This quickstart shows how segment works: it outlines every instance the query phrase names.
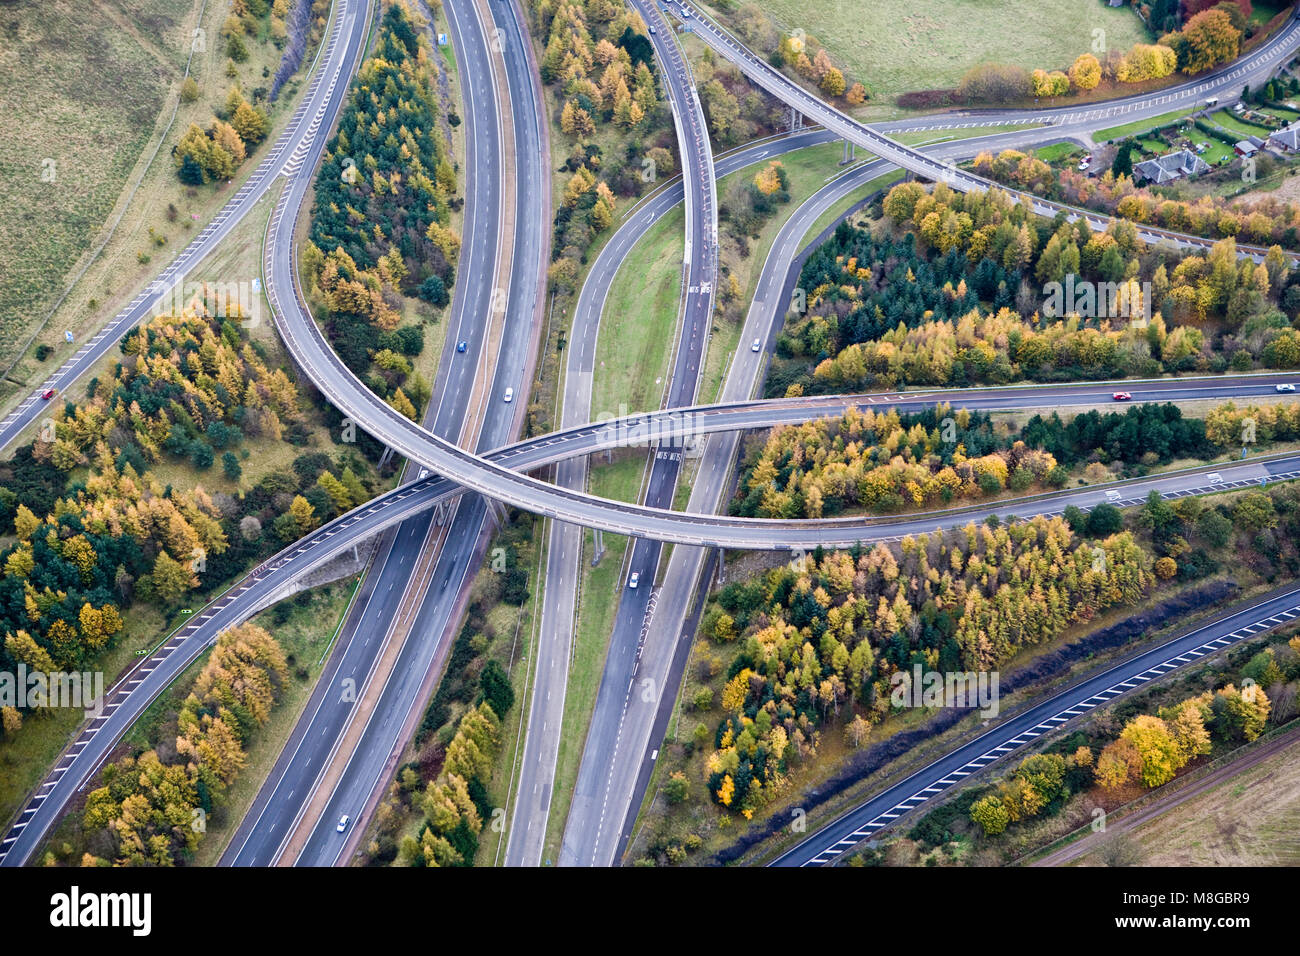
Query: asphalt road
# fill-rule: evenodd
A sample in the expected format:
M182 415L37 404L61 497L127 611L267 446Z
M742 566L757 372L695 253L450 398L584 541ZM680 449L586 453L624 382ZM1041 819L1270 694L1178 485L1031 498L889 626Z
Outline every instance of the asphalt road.
M176 632L120 682L100 715L86 725L29 801L0 844L0 865L19 865L27 858L68 800L144 708L140 705L156 696L223 630L247 618L251 610L272 603L283 588L282 579L270 574L268 561ZM357 0L338 0L336 17L323 54L324 68L318 72L288 128L259 168L221 212L156 281L148 294L142 293L45 384L58 388L80 376L117 343L126 330L149 315L159 293L208 254L277 178L286 165L300 170L308 156L318 156L325 141L319 130L331 127L347 81L359 61L371 4ZM0 425L0 448L9 443L43 411L43 403L28 399ZM351 546L346 539L366 526L359 514L349 522L341 520L331 537L340 542L335 554Z
M372 535L462 494L450 479L430 477L404 485L334 520L257 568L188 622L109 692L107 711L84 729L0 843L0 862L11 866L22 862L67 802L133 721L219 634L286 595L293 581ZM1105 486L1092 486L1053 495L904 518L862 519L843 540L893 540L904 535L981 520L988 513L1025 515L1057 512L1070 503L1086 508L1108 499ZM1267 461L1251 461L1218 467L1222 482L1208 480L1207 469L1116 484L1121 504L1140 503L1153 488L1171 497L1257 484L1260 480L1279 480L1300 474L1300 457L1289 456ZM1138 401L1234 396L1244 398L1270 393L1283 376L1267 375L1229 379L1197 379L1125 384ZM803 401L743 403L730 413L718 406L701 427L756 427L781 420L798 421L835 411L834 399ZM948 393L944 396L966 407L1015 408L1031 400L1056 407L1083 406L1105 400L1105 386L1066 386L1047 395L1024 389L984 390L984 396ZM601 446L605 427L585 426L569 433L587 437L569 441L567 453L587 454ZM559 453L552 435L511 447L542 452L552 462ZM369 670L349 656L333 672L363 674ZM361 654L376 633L350 642L347 654ZM413 537L406 548L391 548L398 561L418 548ZM841 409L862 399L861 395L839 400ZM376 588L369 585L356 604L359 608ZM898 403L898 408L925 407L927 400L914 405ZM581 785L575 800L575 810L584 796ZM452 583L447 577L438 580L443 589ZM654 414L665 419L674 413L666 411ZM386 578L382 567L374 581ZM672 641L662 643L670 655Z
M717 217L716 172L705 118L688 66L657 8L641 0L628 2L654 30L650 37L659 66L659 78L672 112L684 174L680 187L655 197L634 219L647 225L657 218L654 210L685 202L685 248L678 337L663 403L670 408L693 403L711 329L717 261ZM524 750L506 854L506 865L541 866L562 725L584 532L574 525L557 521L550 524L546 579ZM560 423L575 423L589 416L597 334L605 296L616 269L643 230L622 228L598 258L582 290L569 336L570 349ZM654 508L670 509L680 468L680 452L668 447L655 455L646 484L645 504ZM652 579L659 555L659 542L635 541L622 570ZM574 490L585 490L586 460L570 460L557 467L556 484ZM619 619L643 613L652 591L648 586L620 604Z
M543 176L541 130L531 90L522 36L508 4L493 7L494 22L483 25L472 2L446 3L477 150L466 159L470 179L467 202L477 219L468 225L458 274L465 287L458 322L450 331L438 380L442 396L434 429L453 441L461 435L476 379L492 366L484 425L474 440L491 448L505 442L518 427L524 405L498 401L508 386L524 395L521 385L533 348L542 245L548 226L544 209L530 200ZM446 511L451 523L434 561L431 588L419 597L414 622L376 707L296 862L303 866L336 864L353 833L338 834L335 823L346 812L359 827L367 803L388 780L392 756L404 744L403 731L417 706L431 668L452 637L465 585L476 569L476 557L489 521L484 500L470 495ZM335 700L331 712L311 712L302 722L302 738L310 742L269 786L277 789L257 822L247 821L239 855L228 862L258 864L275 857L317 783L318 773L339 744L351 707ZM512 268L508 288L498 291L493 255L504 234L497 190L505 173L514 176ZM384 634L407 590L406 559L420 552L420 541L413 539L402 548L403 564L382 567L380 577L394 577L381 591L379 634ZM489 62L489 35L501 40L514 122L504 125ZM503 168L500 135L507 137L518 159L512 168ZM496 312L505 312L498 339L488 344L488 327ZM369 674L381 642L377 641L358 670L361 679ZM370 614L359 618L360 632L368 634L377 627ZM478 263L464 258L465 248L479 249ZM457 341L467 341L467 353L456 352Z
M539 638L529 690L530 707L518 783L515 787L505 864L509 866L537 866L549 862L543 858L545 837L552 801L576 618L576 610L585 530L573 524L555 521L549 524L545 586L540 614ZM618 270L650 227L684 200L683 182L678 179L645 198L600 251L579 294L569 332L560 420L560 429L577 428L592 419L591 405L597 340L608 294ZM822 130L811 130L780 140L738 150L714 160L714 177L718 179L767 157L828 140L831 135ZM555 466L555 484L577 491L587 488L588 455L567 458ZM680 373L682 342L678 341L678 369ZM698 352L689 364L698 371Z
M683 174L680 194L685 204L684 262L678 333L662 405L679 408L694 403L712 326L717 272L717 177L708 130L691 72L664 18L651 2L629 0L629 4L653 29L650 38L659 66L659 79L672 111ZM506 865L540 865L553 788L572 642L583 533L570 525L552 522L542 621L531 702L532 712L521 771ZM621 574L647 581L647 587L627 590L616 611L615 633L638 629L654 596L653 583L661 552L660 542L635 538L625 554ZM670 510L680 472L682 449L670 441L657 447L644 484L644 503L651 508ZM577 312L570 338L578 344L580 367L589 345L594 360L600 309ZM593 269L582 291L603 290L577 306L581 310L594 298L602 304L614 271ZM579 370L575 386L586 389L586 398L566 395L566 414L585 406L589 416L591 372ZM573 489L586 478L585 462L562 465L558 477ZM636 221L649 224L655 217L652 209L637 214ZM618 265L610 256L606 268Z
M818 533L804 529L787 532L762 524L733 524L740 519L702 518L655 508L605 500L518 474L440 439L404 417L368 390L338 359L315 326L294 303L282 302L276 312L277 323L287 344L312 382L341 410L395 450L441 474L454 477L466 488L535 513L604 530L677 543L752 549L779 548L816 544ZM924 170L951 169L942 162L868 131L873 147L892 161ZM779 84L788 82L761 63L748 67L791 97L796 96ZM862 128L831 110L826 120L832 129L852 123L848 135L857 136ZM766 68L779 82L763 76Z
M459 571L442 569L445 580L456 580L456 589L431 591L422 601L406 650L434 648L433 619L448 612L470 563L463 549L474 546L467 527L483 515L482 503L467 499L435 513L422 512L385 535L363 589L346 620L327 672L318 683L291 737L222 858L222 865L270 865L305 810L352 716L353 709L391 635L422 550L436 546L440 528L450 519L453 523L443 544L457 552L446 560L459 564ZM426 412L426 427L450 441L459 441L467 415L478 368L492 359L483 330L491 307L502 211L501 180L503 165L499 105L489 63L487 41L471 3L449 2L444 7L461 74L459 79L465 106L466 214L458 276L433 398ZM315 853L341 848L346 837L335 832L336 815L327 830L318 826L307 849ZM268 248L288 250L292 237L291 216L286 215ZM408 652L394 678L418 681L423 676ZM375 750L349 773L362 774L388 754ZM391 710L380 715L376 730L390 732L397 717ZM285 198L285 209L296 210L305 199L305 191ZM466 353L458 353L454 344L467 341ZM343 681L356 691L345 699ZM316 837L331 834L325 848Z
M639 633L615 632L607 664L561 856L568 864L607 865L615 862L630 833L657 750L656 742L681 674L672 666L691 637L686 631L689 600L666 602ZM1012 122L1052 123L1049 129L1009 133L998 136L958 141L926 150L944 169L943 178L951 183L952 161L977 149L995 149L1066 137L1090 142L1090 132L1102 124L1155 115L1215 94L1232 103L1234 85L1263 80L1290 57L1299 41L1294 20L1279 35L1246 58L1204 78L1163 91L1158 96L1125 98L1085 110L989 111L973 115L953 114L877 125L875 132L962 129ZM798 242L815 220L850 189L837 190L833 183L799 209L777 238L760 279L740 342L762 340L765 353L774 339L799 268L786 266L794 261ZM708 439L687 510L700 513L717 509L728 483L738 437L731 433ZM692 596L701 585L705 553L699 548L676 547L665 573L664 593ZM746 368L740 353L724 387L724 398L747 398L758 379L760 368ZM750 64L732 55L718 39L710 44L741 66L774 73L764 63ZM862 183L889 168L879 160L858 171ZM669 9L681 16L681 4L667 4ZM775 83L764 87L780 96ZM826 116L813 112L814 118L826 123Z
M90 357L98 349L100 354L107 350L120 334L121 330L111 324L102 334L87 345L83 352L67 369L70 380L83 372L85 367L78 366L78 361L83 366L87 366L95 360ZM12 416L0 429L0 441L8 441L26 424L38 416L32 413L33 404L29 402L21 407L17 416ZM138 312L137 321L148 313L149 309L143 305L143 299L128 307L127 314L133 311ZM220 223L213 223L219 226L223 224L226 232L233 223L224 221ZM251 204L254 199L246 197L247 206ZM195 242L196 247L203 239L202 235ZM64 380L61 376L54 384L59 384ZM301 164L303 157L298 157L296 162ZM160 280L166 283L167 273ZM332 54L332 48L327 48L327 54ZM188 263L192 265L198 259L193 259ZM22 421L23 415L27 416L26 421ZM346 13L343 18L347 21ZM310 101L315 101L309 96ZM319 117L319 112L314 116ZM291 158L291 162L296 161ZM118 334L114 335L115 330Z
M506 171L514 177L514 234L509 283L504 300L494 291L482 316L488 317L498 301L505 314L492 375L486 414L477 441L480 452L504 444L521 429L531 381L526 380L537 346L550 226L548 206L533 199L550 181L544 158L548 154L540 114L540 93L528 53L522 17L515 3L488 4L492 20L483 25L484 43L500 44L513 121L502 133L513 140L514 168ZM336 833L337 820L346 812L361 824L361 812L391 779L393 761L405 742L404 727L426 700L422 690L438 656L456 636L461 597L477 569L479 550L492 526L488 503L476 495L462 500L437 559L431 585L417 613L416 622L374 712L298 861L298 865L338 865L347 835ZM508 404L500 399L510 387L521 399Z

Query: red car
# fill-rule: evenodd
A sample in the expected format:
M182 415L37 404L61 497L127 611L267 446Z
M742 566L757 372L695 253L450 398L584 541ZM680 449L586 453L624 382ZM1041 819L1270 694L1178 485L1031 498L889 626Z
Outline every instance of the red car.
M1127 401L1132 399L1131 393L1125 392L1115 392L1112 397L1114 401Z
M46 400L50 400L54 397L56 393L56 389L52 388L49 388L44 391L41 394L42 399Z

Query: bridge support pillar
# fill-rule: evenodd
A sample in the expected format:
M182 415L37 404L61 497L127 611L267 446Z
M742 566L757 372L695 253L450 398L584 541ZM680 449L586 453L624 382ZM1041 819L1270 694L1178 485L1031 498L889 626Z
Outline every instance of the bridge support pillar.
M717 549L717 569L716 580L719 585L724 584L725 560L725 551L720 545Z
M593 529L594 541L593 556L591 562L592 568L597 567L604 554L606 549L603 543L603 534L602 529Z
M495 499L489 499L488 504L489 512L493 517L498 527L504 527L507 515L505 507L501 502Z
M843 156L840 165L847 165L855 160L855 144L847 138L843 140Z

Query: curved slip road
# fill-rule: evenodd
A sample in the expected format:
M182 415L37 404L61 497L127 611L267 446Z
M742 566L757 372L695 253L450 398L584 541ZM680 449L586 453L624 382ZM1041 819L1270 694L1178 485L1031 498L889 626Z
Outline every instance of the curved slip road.
M108 692L104 714L89 722L64 754L0 843L0 865L21 865L66 804L148 704L224 631L287 595L295 581L369 537L431 509L442 516L462 489L449 479L434 476L403 485L331 521L262 564L196 614ZM1086 508L1105 500L1108 486L1092 486L1067 492L901 518L837 519L838 544L891 539L934 529L936 524L960 525L992 513L1027 517L1040 513L1056 513L1070 503ZM1121 504L1139 504L1153 488L1172 498L1300 476L1300 457L1287 456L1217 467L1223 482L1209 481L1206 468L1120 483ZM862 395L838 398L786 399L704 407L697 427L711 432L794 423L861 406ZM621 440L619 423L586 425L561 433L569 437L544 436L503 449L493 456L508 467L537 468L571 455L591 454ZM1270 393L1281 376L1245 376L1225 382L1207 379L1129 384L1137 400L1159 401L1212 396L1247 398ZM1059 407L1094 405L1106 391L1104 386L1067 386L1046 395L1031 389L985 390L963 396L957 391L942 394L968 408L1018 408L1029 400ZM888 406L901 411L932 407L933 398L893 402ZM637 417L639 421L681 422L674 409Z
M178 282L216 248L283 175L293 178L314 168L306 163L309 153L319 153L321 128L330 129L349 77L359 62L372 0L336 0L332 26L318 59L322 62L288 124L251 175L208 224L147 287L0 422L0 449L6 448L30 425L39 419L48 406L40 396L48 388L65 391L116 345L123 335L140 322L150 317Z
M997 188L1048 219L1063 211L1071 222L1082 218L1095 231L1104 230L1114 217L1048 200L1001 185L926 155L923 151L901 144L876 128L860 123L810 93L761 58L725 30L682 0L662 0L662 5L684 23L690 23L692 32L714 51L737 67L751 82L794 109L878 157L925 178L943 182L958 192L981 192ZM1205 97L1222 92L1225 103L1237 100L1242 77L1282 67L1300 45L1300 18L1293 15L1279 35L1240 63L1198 83L1184 84L1173 92L1165 91L1149 99L1159 100L1160 106L1137 106L1148 102L1138 97L1093 110L1049 111L1057 120L1084 123L1098 116L1140 115L1145 112L1167 111L1171 103L1185 101L1190 108ZM1138 234L1147 242L1185 249L1210 247L1216 241L1136 223ZM1267 248L1239 244L1238 256L1261 260ZM1300 261L1300 253L1286 252L1292 263ZM1039 111L1014 113L1032 119Z

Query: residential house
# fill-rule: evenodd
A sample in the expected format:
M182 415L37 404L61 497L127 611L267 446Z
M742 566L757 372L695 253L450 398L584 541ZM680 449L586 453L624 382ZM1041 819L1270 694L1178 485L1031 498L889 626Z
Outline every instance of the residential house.
M1134 164L1134 178L1157 184L1164 184L1181 178L1206 172L1210 169L1209 164L1186 148L1160 157Z

